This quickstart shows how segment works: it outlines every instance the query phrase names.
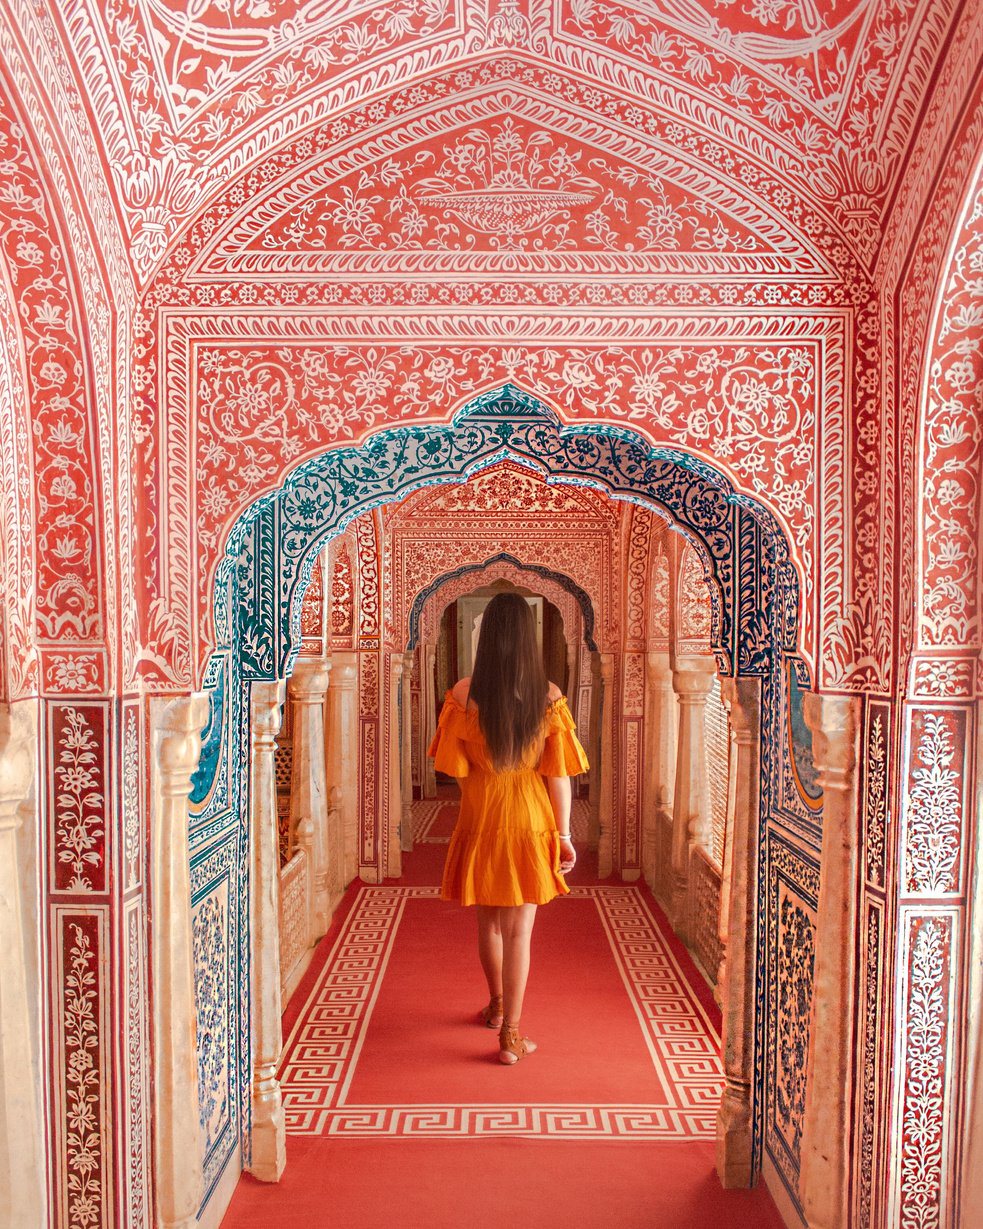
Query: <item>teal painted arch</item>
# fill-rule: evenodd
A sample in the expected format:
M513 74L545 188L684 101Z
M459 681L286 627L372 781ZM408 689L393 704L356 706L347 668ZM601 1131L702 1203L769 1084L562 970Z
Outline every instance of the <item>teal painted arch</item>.
M270 493L245 512L231 533L216 584L216 628L226 628L243 679L266 680L285 677L299 648L301 601L319 551L356 516L430 485L466 481L472 474L505 458L536 468L550 482L583 485L657 509L691 540L702 560L713 606L713 644L722 674L766 675L775 652L795 653L800 598L798 580L785 537L775 517L707 463L679 450L653 445L631 430L602 425L563 424L553 409L524 390L507 384L478 396L460 409L449 424L388 427L361 445L330 450L300 465L276 492Z

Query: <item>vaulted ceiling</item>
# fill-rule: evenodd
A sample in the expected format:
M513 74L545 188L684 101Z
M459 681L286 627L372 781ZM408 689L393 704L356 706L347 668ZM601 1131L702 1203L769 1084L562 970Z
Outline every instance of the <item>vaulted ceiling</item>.
M16 0L22 27L62 46L62 78L74 77L107 179L137 282L146 284L166 259L190 281L311 280L391 277L572 276L700 281L722 274L741 280L848 280L875 266L883 229L941 62L958 38L958 0L637 0L396 0L395 4L300 0Z

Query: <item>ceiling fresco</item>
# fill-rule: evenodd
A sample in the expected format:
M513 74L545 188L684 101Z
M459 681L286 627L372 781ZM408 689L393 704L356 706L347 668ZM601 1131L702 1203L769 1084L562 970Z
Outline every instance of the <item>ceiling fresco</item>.
M295 200L263 204L239 257L283 250L286 270L300 254L406 252L555 250L647 254L796 252L806 236L782 234L782 219L796 200L813 229L832 226L859 260L869 267L949 29L960 11L954 0L753 0L723 5L704 0L646 0L630 6L591 0L407 0L389 5L281 0L50 0L39 6L16 0L22 23L56 33L85 98L96 145L107 165L136 275L144 282L184 232L234 180L295 139L330 125L333 165L307 166L297 149ZM523 81L540 94L538 112L519 119L508 98L498 99L499 117L483 124L483 137L500 148L474 149L468 126L483 89L500 90Z

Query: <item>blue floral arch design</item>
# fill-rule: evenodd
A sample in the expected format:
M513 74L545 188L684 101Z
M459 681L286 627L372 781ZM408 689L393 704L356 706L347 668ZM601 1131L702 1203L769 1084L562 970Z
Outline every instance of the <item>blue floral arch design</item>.
M216 581L215 627L236 660L243 681L284 678L299 647L301 602L322 545L358 515L427 486L460 481L504 458L538 468L549 482L583 485L657 509L692 541L702 559L713 605L713 644L722 674L767 675L775 652L796 652L800 584L778 519L707 463L680 450L653 445L631 430L609 426L564 425L553 409L526 391L507 384L476 397L457 412L449 424L393 427L381 430L361 445L330 450L298 466L278 490L265 496L244 513L230 535Z
M430 485L458 482L504 458L536 468L550 482L582 485L656 509L692 542L702 560L713 603L713 642L721 672L761 679L762 728L758 846L761 851L784 839L770 826L773 816L818 848L822 816L805 815L784 789L785 719L789 706L787 676L808 687L809 673L797 652L800 582L778 519L706 462L677 449L653 445L633 431L610 426L564 425L555 411L528 392L507 384L476 397L460 409L448 424L386 427L361 445L334 449L300 465L281 485L244 512L230 535L216 581L215 620L218 643L203 681L211 693L211 713L192 790L192 838L195 848L206 852L237 816L239 882L248 881L249 694L252 682L285 678L299 647L302 598L321 547L359 514ZM754 943L756 967L753 1094L753 1156L756 1169L762 1154L767 1071L773 1085L775 1057L766 1049L766 1024L777 1037L773 943L769 936L769 879L759 863ZM248 995L238 1002L238 1078L241 1089L249 1088ZM248 966L248 893L239 891L236 948L242 969ZM816 907L809 886L795 888L809 907ZM796 846L798 858L816 857Z
M598 647L594 638L594 625L595 619L593 605L589 595L575 582L563 574L540 565L524 562L506 552L500 552L482 562L465 565L436 579L416 596L409 615L409 634L407 648L412 651L417 645L419 634L419 624L423 609L428 599L453 579L483 570L493 563L504 562L512 564L519 569L553 581L573 596L578 603L584 622L584 638L588 648L595 652Z

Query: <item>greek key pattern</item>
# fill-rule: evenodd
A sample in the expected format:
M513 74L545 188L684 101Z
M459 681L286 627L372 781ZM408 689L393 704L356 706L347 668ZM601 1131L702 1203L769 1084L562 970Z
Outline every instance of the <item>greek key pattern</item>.
M412 804L412 815L414 842L420 844L447 844L450 838L446 836L434 835L432 831L445 808L452 808L456 811L457 803L439 801L417 801Z
M364 887L360 891L328 963L285 1050L287 1056L280 1073L288 1133L369 1137L381 1135L420 1136L502 1135L571 1138L618 1137L637 1139L714 1139L717 1107L723 1085L718 1032L687 986L681 970L636 887L574 888L573 897L593 900L668 1097L662 1105L549 1106L352 1106L345 1103L345 1091L353 1072L406 903L413 899L436 900L440 891L434 887Z

